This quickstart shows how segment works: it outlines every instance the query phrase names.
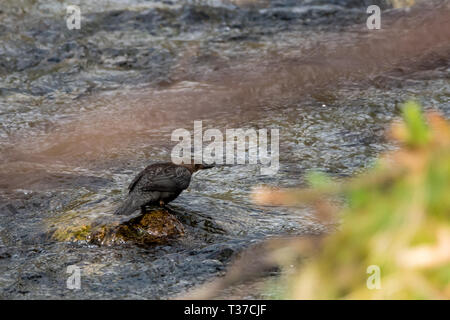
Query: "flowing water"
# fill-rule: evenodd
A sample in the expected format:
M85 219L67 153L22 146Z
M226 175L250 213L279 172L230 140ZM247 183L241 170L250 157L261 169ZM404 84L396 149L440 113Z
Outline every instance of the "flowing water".
M367 30L364 0L307 1L155 1L133 0L71 1L80 6L82 15L81 30L68 30L65 22L66 4L62 1L5 0L0 6L0 297L21 299L38 298L165 298L173 296L222 274L232 257L250 245L274 236L324 233L328 229L314 220L308 208L260 207L252 204L249 196L253 187L262 184L283 187L304 185L305 172L318 169L340 180L369 168L380 153L395 147L385 137L389 123L399 118L402 101L417 99L426 107L450 116L450 8L448 2L442 1L411 9L392 9L382 3L382 30ZM126 187L136 173L150 163L170 160L172 130L183 128L193 131L193 120L202 120L204 128L280 129L280 169L276 175L262 176L259 165L222 166L197 173L188 188L169 206L185 228L185 235L162 245L140 246L129 244L96 246L84 241L57 241L49 235L57 222L74 223L97 218L112 219L111 213L124 197ZM81 290L69 290L66 285L68 265L76 265L82 268Z

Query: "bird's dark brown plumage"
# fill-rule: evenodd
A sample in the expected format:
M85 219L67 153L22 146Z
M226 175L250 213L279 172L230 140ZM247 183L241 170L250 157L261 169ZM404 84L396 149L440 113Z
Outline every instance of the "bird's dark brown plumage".
M124 215L131 215L135 210L141 209L147 205L163 205L173 200L184 190L189 186L192 177L192 173L200 169L212 167L203 165L178 165L171 163L155 163L147 167L134 178L128 187L129 193L124 203L116 210L115 214Z

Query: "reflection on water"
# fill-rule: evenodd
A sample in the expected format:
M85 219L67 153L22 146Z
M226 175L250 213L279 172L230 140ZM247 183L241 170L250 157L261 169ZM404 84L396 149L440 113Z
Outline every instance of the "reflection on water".
M0 49L8 61L0 61L0 151L0 271L1 297L135 297L152 298L169 296L221 272L233 254L255 241L276 235L318 233L327 229L310 218L308 208L292 209L254 206L248 198L251 188L259 184L290 186L302 184L305 171L312 169L322 170L338 178L355 174L370 165L376 155L391 147L383 138L386 125L398 116L398 104L411 97L423 99L425 105L440 109L445 115L450 116L448 64L450 24L449 9L386 13L382 31L369 33L361 27L365 21L364 10L323 7L293 11L291 18L279 18L284 9L266 3L259 8L220 6L200 7L129 1L130 12L119 3L101 13L87 6L85 29L78 36L62 31L59 20L51 17L47 31L28 15L45 6L47 18L60 10L60 2L37 2L24 3L24 12L15 13L26 22L21 26L0 13L0 21L6 30L17 33L0 32L4 44ZM186 228L184 237L168 245L146 248L129 245L105 247L76 243L57 242L47 237L49 229L56 220L69 223L107 217L123 197L127 184L141 168L153 161L168 160L173 143L169 137L175 128L193 130L193 120L203 120L203 128L280 128L280 170L276 176L261 176L257 165L242 165L220 167L196 174L189 188L171 206ZM82 294L64 289L65 267L71 264L80 264L89 280ZM7 2L6 13L15 12L13 2Z

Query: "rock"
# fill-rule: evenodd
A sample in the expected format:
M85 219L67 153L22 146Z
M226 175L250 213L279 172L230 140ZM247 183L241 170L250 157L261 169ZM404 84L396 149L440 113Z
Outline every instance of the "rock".
M83 225L81 226L71 226L64 228L57 228L54 232L52 236L53 239L60 241L85 241L90 234L91 232L91 226L89 225Z
M217 260L223 263L226 262L230 261L232 256L235 254L235 250L234 250L231 248L224 247L216 252L212 252L211 254L206 257L208 258Z
M110 245L116 243L129 243L129 242L140 245L159 244L165 243L169 240L184 235L184 229L182 224L178 220L178 219L166 210L162 209L151 211L130 220L117 226L103 226L100 230L93 233L87 238L91 243L105 245Z
M129 243L139 245L164 244L170 240L180 236L184 235L184 229L182 223L173 215L164 209L156 209L148 212L124 222L118 222L117 220L107 221L103 218L103 222L95 221L84 221L78 225L68 225L61 224L56 226L51 234L51 238L58 241L85 242L100 245L105 245L124 244ZM115 215L112 219L116 219Z

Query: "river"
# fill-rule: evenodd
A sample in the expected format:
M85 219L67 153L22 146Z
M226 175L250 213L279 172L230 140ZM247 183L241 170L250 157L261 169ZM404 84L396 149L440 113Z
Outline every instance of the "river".
M279 187L303 186L306 172L313 170L322 171L337 179L350 177L370 167L378 155L395 147L385 138L389 123L399 119L402 103L410 99L419 100L426 108L438 110L448 118L450 114L450 10L448 2L442 1L410 9L393 9L377 0L382 9L382 30L367 30L366 2L362 0L308 1L187 1L175 0L71 1L81 9L81 30L69 30L65 22L66 4L61 1L3 0L0 10L0 299L121 299L161 299L173 297L223 274L233 257L249 246L271 237L327 233L327 227L317 222L309 208L260 207L252 203L249 196L253 187L263 184ZM193 131L194 120L202 120L204 129L251 128L280 129L280 169L276 175L260 175L260 165L219 166L196 174L189 188L170 204L170 209L184 225L185 235L164 244L145 246L130 244L95 245L86 241L58 241L51 235L60 224L113 218L111 213L124 197L127 184L144 166L157 161L169 161L172 148L171 133L178 127ZM69 290L66 285L69 265L81 267L81 290Z

